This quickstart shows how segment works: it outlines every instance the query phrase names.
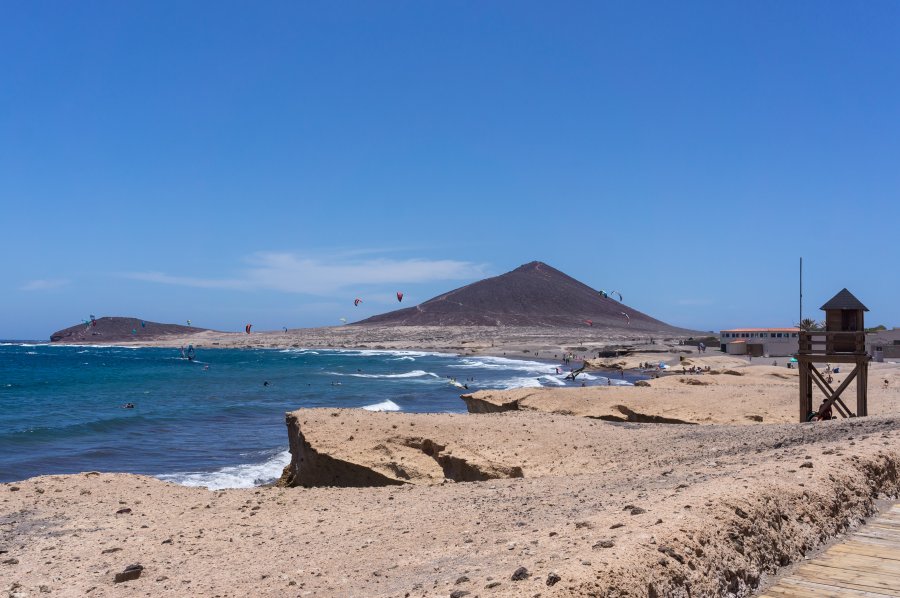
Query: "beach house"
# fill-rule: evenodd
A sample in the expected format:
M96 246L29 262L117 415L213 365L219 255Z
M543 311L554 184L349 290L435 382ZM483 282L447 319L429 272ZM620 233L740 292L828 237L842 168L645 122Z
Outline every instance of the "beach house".
M720 348L722 352L734 355L748 355L758 357L768 356L775 357L793 355L798 349L799 328L793 327L791 328L737 328L720 331Z
M866 338L866 351L872 358L875 362L881 362L886 359L891 361L900 360L900 328L896 328L867 333Z

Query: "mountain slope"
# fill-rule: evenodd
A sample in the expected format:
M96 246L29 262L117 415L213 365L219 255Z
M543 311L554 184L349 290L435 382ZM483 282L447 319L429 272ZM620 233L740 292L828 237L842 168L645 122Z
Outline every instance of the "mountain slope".
M684 331L649 316L613 299L601 296L598 291L541 262L534 261L502 275L482 280L440 295L413 307L398 310L372 317L355 325L419 325L423 326L444 325L526 326L571 327L588 325L585 321L591 321L593 326L660 331Z

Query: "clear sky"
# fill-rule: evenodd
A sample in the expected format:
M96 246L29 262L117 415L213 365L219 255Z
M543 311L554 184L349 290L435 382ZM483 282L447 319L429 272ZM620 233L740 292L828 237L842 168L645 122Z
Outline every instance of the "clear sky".
M623 292L626 304L675 325L702 329L793 324L798 320L798 258L804 256L805 315L821 317L817 307L846 286L870 308L866 323L900 326L900 206L900 2L699 2L17 2L0 0L0 265L0 338L41 338L92 315L123 315L237 331L250 321L258 329L338 324L398 307L394 292L405 291L404 306L533 260L543 261L594 287Z

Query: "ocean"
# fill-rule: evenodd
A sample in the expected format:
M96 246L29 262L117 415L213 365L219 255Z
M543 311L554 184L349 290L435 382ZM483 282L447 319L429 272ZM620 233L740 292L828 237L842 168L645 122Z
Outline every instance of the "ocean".
M97 471L145 474L181 484L215 489L258 486L276 480L289 459L284 413L302 407L337 407L410 412L465 412L460 393L484 389L592 384L607 384L607 379L596 373L579 376L576 383L564 381L565 371L554 363L482 356L472 357L412 351L265 349L199 349L193 362L181 357L179 349L0 343L0 483L41 475ZM636 377L612 377L611 384L631 384ZM450 379L469 386L468 391L454 386Z

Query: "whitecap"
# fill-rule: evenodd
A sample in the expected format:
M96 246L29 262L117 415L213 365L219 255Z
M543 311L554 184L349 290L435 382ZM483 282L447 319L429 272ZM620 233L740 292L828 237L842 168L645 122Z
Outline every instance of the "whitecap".
M273 456L263 463L228 466L212 472L184 472L158 475L157 478L184 486L205 487L211 490L217 490L231 488L250 488L275 481L280 477L284 468L290 461L290 451L283 451Z
M390 400L387 400L380 403L375 404L362 407L364 409L370 411L401 411L401 407L397 405L397 404Z
M394 374L376 374L354 373L350 373L328 372L329 375L348 376L360 378L380 379L413 378L429 376L436 378L441 378L437 374L421 370L414 370L409 372Z
M543 386L538 378L534 377L518 377L489 383L490 387L495 387L501 389L528 388L537 388Z
M557 367L547 363L525 360L521 360L498 357L493 357L483 356L476 359L472 358L461 358L460 363L446 366L450 368L467 369L479 369L526 372L537 374L545 373L550 369Z
M424 357L428 356L456 358L457 354L434 352L429 352L406 350L345 349L334 349L334 352L344 355L351 356L373 357L374 356L392 356L401 357L405 356L414 357Z

